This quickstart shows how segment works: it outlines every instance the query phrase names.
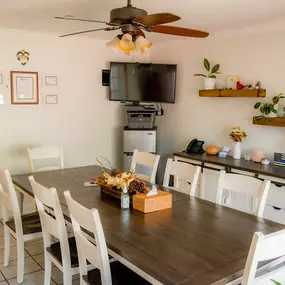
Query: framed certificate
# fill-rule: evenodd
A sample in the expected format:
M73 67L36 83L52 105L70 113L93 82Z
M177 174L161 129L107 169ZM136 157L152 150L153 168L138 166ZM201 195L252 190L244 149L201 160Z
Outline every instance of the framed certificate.
M11 71L10 73L11 89L11 103L14 104L38 104L39 102L39 93L38 76L38 72L29 72L15 71Z

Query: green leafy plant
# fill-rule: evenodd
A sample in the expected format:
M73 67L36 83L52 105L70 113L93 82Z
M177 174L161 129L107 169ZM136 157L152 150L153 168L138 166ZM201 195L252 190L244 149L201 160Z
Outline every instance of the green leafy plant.
M272 279L269 279L276 285L283 285L281 283L276 281Z
M218 64L214 65L212 69L210 63L208 59L204 58L204 66L207 72L207 74L194 74L194 76L199 76L207 78L216 78L216 75L219 74L220 74L219 69L220 69L220 65Z
M255 120L259 120L263 118L264 118L265 115L269 115L271 113L277 114L277 109L276 111L275 106L279 103L280 99L284 99L285 97L284 95L283 97L283 93L281 93L273 97L272 102L273 103L268 103L258 102L254 105L254 109L259 109L262 115L253 117ZM268 124L270 122L269 118L268 120Z

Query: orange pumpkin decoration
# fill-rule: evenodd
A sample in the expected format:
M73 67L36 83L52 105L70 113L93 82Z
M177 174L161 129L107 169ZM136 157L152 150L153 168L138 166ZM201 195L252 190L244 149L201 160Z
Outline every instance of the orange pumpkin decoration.
M212 155L216 155L218 154L220 150L216 145L212 144L206 149L207 154Z

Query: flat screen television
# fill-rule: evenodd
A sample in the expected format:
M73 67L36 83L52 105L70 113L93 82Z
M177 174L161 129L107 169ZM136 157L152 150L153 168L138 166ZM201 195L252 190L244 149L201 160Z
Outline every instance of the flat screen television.
M110 73L110 87L109 100L113 101L130 102L152 102L171 103L175 103L176 79L176 75L177 65L169 64L155 64L135 63L111 62Z

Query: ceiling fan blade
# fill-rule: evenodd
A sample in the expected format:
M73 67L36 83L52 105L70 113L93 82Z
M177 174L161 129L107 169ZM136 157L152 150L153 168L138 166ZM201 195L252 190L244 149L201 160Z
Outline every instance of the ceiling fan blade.
M197 30L190 29L172 26L170 26L158 25L153 28L152 32L174 35L188 37L201 38L205 38L209 36L209 33Z
M146 16L133 19L133 23L134 22L145 25L146 26L153 26L168 23L176 21L181 19L180 17L170 13L157 13L159 14L154 14L146 15Z
M107 31L110 30L106 28L102 28L100 29L96 29L88 30L77 32L72 33L68 34L62 35L59 37L64 37L76 35L87 33L91 32L100 31L105 30L103 31Z
M91 20L85 19L81 19L70 17L55 17L55 19L64 20L71 20L75 21L90 22L97 23L101 23L109 25L110 23L103 21Z

